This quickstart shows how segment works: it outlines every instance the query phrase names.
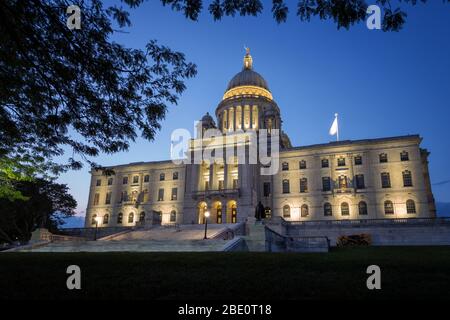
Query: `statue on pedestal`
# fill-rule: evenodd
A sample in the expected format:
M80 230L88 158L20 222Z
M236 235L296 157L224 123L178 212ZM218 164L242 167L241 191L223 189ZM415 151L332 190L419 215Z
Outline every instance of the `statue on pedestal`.
M259 201L255 209L255 217L257 221L261 221L261 219L265 219L265 212L263 204Z

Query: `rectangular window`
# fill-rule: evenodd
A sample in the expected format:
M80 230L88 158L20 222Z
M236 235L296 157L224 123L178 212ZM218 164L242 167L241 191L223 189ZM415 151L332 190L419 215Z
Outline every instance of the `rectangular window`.
M409 156L408 152L404 151L402 153L401 151L400 157L401 161L409 161Z
M94 198L93 205L98 205L99 203L100 194L99 193L95 193Z
M355 156L354 160L354 164L357 165L361 165L363 164L362 157L363 156L357 155L359 156Z
M403 177L404 188L405 187L412 187L413 185L412 181L412 177L411 172L407 170L402 173Z
M337 165L340 166L345 166L346 164L345 158L341 157L337 159Z
M113 183L113 178L109 178L108 181L108 186L111 186Z
M359 174L355 176L356 186L357 189L365 189L365 185L364 176L363 174Z
M282 165L282 171L288 171L289 169L289 163L287 162L283 162Z
M218 188L219 186L219 190L223 190L224 188L224 180L220 180L218 181L219 185Z
M178 180L178 172L174 172L173 175L173 180Z
M97 187L101 186L101 179L97 179L96 181L96 185Z
M388 161L388 157L386 153L383 153L379 155L379 162L382 163L387 163Z
M128 177L126 176L127 177L123 177L123 182L124 186L126 184L128 184Z
M324 192L332 190L331 189L331 181L330 177L322 177L322 189Z
M348 188L348 182L347 177L342 175L343 176L339 176L338 180L339 186L340 189L344 189Z
M164 181L165 179L165 175L166 174L162 173L160 175L160 181Z
M158 190L158 201L164 201L164 189L162 188Z
M110 204L111 202L111 197L112 193L110 192L109 191L106 195L105 202L105 204Z
M139 176L133 176L133 184L135 184L139 183Z
M269 197L271 193L271 186L270 182L264 182L263 187L263 196L265 197Z
M287 180L283 180L282 185L282 193L285 194L290 193L290 187L289 180L285 179Z
M308 189L307 178L303 178L301 179L300 180L300 193L304 193L308 192Z
M178 189L176 188L172 188L172 194L171 198L173 201L177 200Z
M322 158L321 163L322 168L328 168L329 166L329 160L327 159L323 159Z
M208 191L209 189L209 181L205 181L204 186L205 191Z
M238 179L233 179L233 189L238 189L239 185L238 183Z
M299 163L299 168L300 170L305 169L306 169L306 162L305 160L301 160Z
M382 188L391 188L390 174L385 172L384 172L382 173L381 174L381 180Z
M145 175L144 178L144 182L147 182L145 183L149 182L149 178L150 176L149 175Z

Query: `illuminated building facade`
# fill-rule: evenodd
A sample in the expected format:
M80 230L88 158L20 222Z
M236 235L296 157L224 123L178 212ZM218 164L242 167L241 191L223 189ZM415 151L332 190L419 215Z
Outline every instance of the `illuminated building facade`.
M261 201L268 217L280 216L287 220L324 220L434 217L436 212L428 170L428 152L420 147L421 139L418 135L351 141L343 141L307 146L293 147L288 137L282 130L281 113L264 78L253 70L253 60L248 50L244 60L243 70L232 78L215 112L217 123L208 113L202 118L197 134L207 145L208 138L203 137L207 129L215 129L224 134L240 135L265 129L269 132L279 129L279 169L275 175L261 175L261 165L240 163L235 159L225 163L175 164L171 161L135 163L113 167L115 175L105 176L100 172L92 172L85 227L94 225L97 217L101 218L99 226L133 226L137 224L191 224L204 223L204 212L210 211L209 223L234 223L253 218L256 204ZM196 145L194 140L191 149L193 153Z

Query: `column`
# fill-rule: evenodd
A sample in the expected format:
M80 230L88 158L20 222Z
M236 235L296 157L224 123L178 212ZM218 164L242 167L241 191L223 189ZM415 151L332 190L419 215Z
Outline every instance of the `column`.
M222 209L222 222L223 224L227 223L227 204L226 200L222 200L224 201L221 201Z
M224 167L224 189L230 189L228 185L228 165L225 160Z
M243 103L243 105L241 107L241 127L242 131L245 131L245 126L244 122L245 116L244 118L245 112L245 103Z
M214 179L213 181L214 175L214 162L212 162L213 163L210 163L209 171L210 169L209 177L209 188L210 190L214 190L214 184L213 186Z
M234 132L235 131L237 130L236 125L237 108L237 105L234 105L233 121Z

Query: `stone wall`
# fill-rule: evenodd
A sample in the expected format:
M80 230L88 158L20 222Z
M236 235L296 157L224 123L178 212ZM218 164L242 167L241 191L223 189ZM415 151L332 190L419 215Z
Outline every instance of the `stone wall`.
M430 219L397 219L363 220L331 221L299 222L291 222L283 221L281 224L281 234L290 237L327 237L330 241L331 246L335 246L338 237L344 235L367 234L371 236L373 245L450 245L450 218L432 218Z

